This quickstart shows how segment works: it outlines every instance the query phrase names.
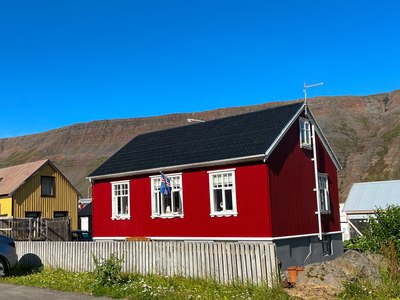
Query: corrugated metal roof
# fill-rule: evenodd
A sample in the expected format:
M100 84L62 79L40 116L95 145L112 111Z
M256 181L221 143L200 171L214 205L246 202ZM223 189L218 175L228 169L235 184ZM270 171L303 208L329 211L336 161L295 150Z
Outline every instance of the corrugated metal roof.
M391 181L370 182L360 183L354 183L351 189L347 198L344 206L343 211L347 213L355 212L365 212L374 211L378 208L385 208L389 205L400 205L400 180L393 180Z
M0 169L0 195L7 195L12 194L16 190L33 174L42 166L48 161L47 158L46 160L42 160L34 162L18 165Z

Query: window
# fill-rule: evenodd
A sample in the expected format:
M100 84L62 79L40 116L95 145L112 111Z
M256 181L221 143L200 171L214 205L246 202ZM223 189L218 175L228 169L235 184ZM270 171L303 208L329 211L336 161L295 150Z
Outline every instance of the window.
M332 250L332 246L331 235L324 235L321 242L322 246L322 250L323 256L329 256L333 254Z
M319 189L320 199L320 211L324 213L329 213L330 211L330 204L328 186L328 175L319 173L318 176Z
M41 195L44 196L49 196L54 197L55 195L55 178L50 176L41 176Z
M302 148L311 149L312 145L311 140L311 126L309 120L304 118L300 118L299 120L300 124L300 147Z
M66 211L54 211L53 216L54 214L54 218L59 218L68 217L68 212Z
M236 203L235 180L235 169L230 169L232 170L214 171L209 172L210 199L211 212L211 216L226 216L237 215Z
M25 214L25 218L40 218L41 214L41 212L35 211L26 211Z
M130 200L129 185L129 181L123 181L119 182L112 182L112 219L130 219Z
M182 178L182 174L175 174L171 175L165 175L170 180L171 188L169 194L160 192L161 186L161 176L151 177L152 199L152 218L160 217L164 218L183 217L183 201Z

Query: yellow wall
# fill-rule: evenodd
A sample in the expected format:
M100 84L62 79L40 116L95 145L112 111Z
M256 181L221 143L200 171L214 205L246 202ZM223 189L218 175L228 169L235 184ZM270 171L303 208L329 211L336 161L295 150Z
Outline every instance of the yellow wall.
M0 216L6 216L11 217L12 215L12 198L3 198L1 199L0 200Z
M71 219L71 230L77 229L78 225L78 194L72 186L61 173L56 171L49 163L40 168L38 172L26 181L13 195L14 203L14 217L19 218L24 218L26 211L36 211L41 212L41 218L54 218L54 211L67 211L69 216ZM55 197L41 197L41 176L50 176L55 177Z

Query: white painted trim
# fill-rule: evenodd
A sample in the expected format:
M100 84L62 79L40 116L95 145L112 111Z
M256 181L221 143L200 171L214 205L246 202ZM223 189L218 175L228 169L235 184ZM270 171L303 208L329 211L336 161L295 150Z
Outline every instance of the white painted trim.
M198 241L199 240L212 241L216 240L227 241L269 241L289 239L300 238L304 237L317 236L320 234L318 233L313 233L309 234L306 234L289 236L271 237L171 237L159 237L153 236L155 237L149 237L150 239L155 240L194 240ZM324 235L331 235L335 234L342 233L342 231L336 231L334 232L325 232Z
M169 213L171 214L155 215L157 214L151 215L152 220L153 219L159 218L163 219L167 219L180 218L184 218L184 214L175 214Z
M324 146L331 158L335 165L338 171L342 169L342 167L337 157L333 151L333 150L318 124L318 123L311 112L310 109L307 109L307 116L310 120L315 126L316 128L317 134Z
M188 164L171 166L165 167L161 167L149 169L134 171L124 172L112 174L103 175L87 177L86 178L91 180L111 178L115 178L131 176L136 175L142 175L152 173L158 173L162 170L166 171L181 170L200 167L225 165L231 163L235 163L246 162L265 159L265 154L258 154L256 155L248 156L236 158L231 158L227 159Z
M129 185L130 179L127 180L113 181L110 182L110 184L119 184L128 183Z
M131 207L130 203L131 201L130 180L121 180L123 181L118 181L110 182L111 188L111 219L114 220L130 220L131 216L131 210L130 212ZM124 185L122 184L127 184L128 209L128 214L124 215L119 215L116 213L117 207L116 209L117 202L115 192L115 186L120 185Z
M96 241L106 241L121 240L125 240L128 238L126 237L93 237L93 240Z
M265 157L264 158L265 160L270 156L273 151L277 146L283 138L290 128L298 118L305 108L307 104L303 104L301 107L287 124L275 140L270 146L265 153Z
M151 213L152 211L151 217L152 219L159 218L165 219L180 218L184 218L184 210L183 187L183 179L182 172L178 173L172 174L163 174L170 179L171 183L171 199L174 192L179 192L181 203L180 201L181 207L181 213L168 212L170 213L161 213L162 209L160 206L160 214L157 213L158 203L154 196L155 195L154 182L156 180L160 180L162 174L151 176L149 176L150 180L151 188ZM179 178L179 184L180 188L178 190L173 188L178 182L178 180L173 181L172 178ZM160 203L161 202L165 195L161 195ZM171 207L173 201L171 200Z
M182 176L183 172L178 172L180 173L167 173L169 174L163 173L163 174L168 177L178 176ZM156 174L158 175L152 175L148 177L150 178L160 178L161 176L161 174Z
M309 233L311 234L294 235L290 236L270 237L178 237L174 236L168 237L160 237L154 236L146 237L152 240L176 240L199 241L271 241L289 239L300 238L305 237L318 236L318 233ZM124 240L128 239L128 237L93 237L93 240ZM333 232L324 232L324 235L331 235L335 234L342 233L342 231L335 231Z
M314 173L315 179L315 188L314 190L316 194L317 208L318 225L319 233L318 237L322 242L322 231L321 210L321 203L319 185L319 178L318 167L316 147L315 129L315 125L313 123L311 126L311 133L312 135L311 140L312 138L313 158Z
M209 179L210 211L210 216L213 217L227 217L234 216L236 217L238 213L237 210L236 186L236 170L234 167L233 169L229 169L212 171L208 172ZM219 212L214 210L214 203L215 199L214 199L213 176L221 174L220 175L228 174L232 174L232 189L230 189L232 192L232 210L227 210L221 211ZM225 203L225 193L223 192L222 194L223 200L224 205ZM225 191L224 187L223 191Z
M311 127L312 125L309 119L308 118L300 117L299 118L299 132L300 148L310 150L312 149L312 136ZM304 123L308 123L308 125L309 143L303 143L302 140L302 127L301 123L303 122Z
M226 169L214 170L206 172L209 174L220 173L227 173L236 171L236 168L232 168L228 169Z
M213 217L230 217L232 216L237 217L238 213L236 211L235 213L231 212L224 212L222 213L210 213L210 216Z

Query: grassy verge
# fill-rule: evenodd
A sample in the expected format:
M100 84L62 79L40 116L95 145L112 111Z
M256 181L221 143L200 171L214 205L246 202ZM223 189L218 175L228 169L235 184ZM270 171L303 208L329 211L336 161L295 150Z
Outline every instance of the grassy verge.
M394 280L391 278L388 272L383 273L383 280L382 284L378 286L374 285L369 282L365 280L361 279L356 280L345 283L345 288L343 292L338 295L337 299L355 299L353 300L364 299L400 299L400 282L398 279Z
M168 277L152 275L145 276L137 274L121 274L116 282L106 284L99 282L99 276L94 273L75 273L69 272L59 269L49 269L45 268L34 272L27 272L23 270L17 270L12 276L0 279L0 283L10 283L20 285L43 287L63 291L76 292L90 294L97 296L105 296L115 298L140 299L172 299L176 300L181 299L290 299L290 297L281 287L270 288L263 286L256 286L248 284L239 284L223 285L211 280L195 279L191 279L180 277Z

